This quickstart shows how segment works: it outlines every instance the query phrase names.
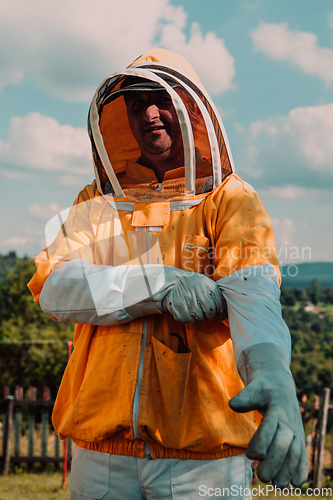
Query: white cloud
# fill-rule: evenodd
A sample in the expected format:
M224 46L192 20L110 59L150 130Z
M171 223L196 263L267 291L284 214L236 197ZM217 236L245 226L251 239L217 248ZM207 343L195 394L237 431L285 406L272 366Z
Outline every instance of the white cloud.
M58 206L58 203L54 202L46 205L42 205L35 203L31 204L28 208L28 213L34 217L41 220L45 221L49 221L53 216L58 214L64 210L66 208Z
M32 242L34 240L30 237L26 236L13 236L1 241L0 240L0 245L5 247L9 247L12 248L26 246L27 244Z
M299 31L290 29L287 23L282 23L278 24L261 22L257 28L250 33L255 49L264 53L269 57L276 60L284 60L289 61L295 64L306 73L316 75L320 78L327 84L333 84L333 50L329 48L323 48L318 45L317 36L312 33Z
M10 179L22 179L27 176L25 176L20 172L14 170L10 170L6 169L0 167L0 177ZM2 144L0 140L0 152L1 150L1 144ZM0 155L1 157L1 152ZM1 163L1 158L0 161Z
M260 8L261 4L261 1L259 0L253 0L251 1L247 0L243 0L241 3L241 8L247 9L246 10L250 13Z
M291 110L289 114L281 117L272 117L263 121L253 122L250 126L248 149L246 155L248 162L245 170L248 174L260 179L262 188L284 186L284 191L281 191L280 196L286 198L295 199L303 194L300 188L304 187L319 188L328 188L332 186L333 176L332 160L333 156L333 103L319 106L298 108ZM298 186L297 190L289 188L287 186Z
M260 194L262 195L266 195L271 197L275 197L283 199L296 200L302 198L306 196L306 189L291 185L286 185L288 186L280 187L274 187L268 190L262 190Z
M234 60L226 48L222 39L220 39L212 32L207 33L205 37L203 37L199 24L192 22L190 39L187 41L181 25L169 23L164 27L162 32L161 43L169 49L182 54L195 68L203 84L212 95L217 95L231 88L232 88L232 80L235 75Z
M7 141L0 142L0 164L6 173L9 167L15 167L58 173L62 172L66 175L70 174L92 174L92 166L90 143L86 130L68 125L60 125L58 121L50 117L36 113L32 113L24 117L14 117L11 121L9 136Z
M310 227L305 223L296 223L288 218L278 219L280 218L272 218L272 222L275 238L278 257L280 264L285 264L288 262L294 264L298 262L311 260L313 256L313 252L311 246L307 243L308 235L304 238L304 233L309 233ZM290 268L291 273L297 272L297 269Z
M297 237L297 228L295 224L291 219L287 218L280 219L276 218L272 218L272 222L276 244L277 253L280 264L284 264L287 262L293 262L303 260L309 255L309 249L301 246Z
M221 40L213 33L202 35L199 25L192 24L190 40L186 41L184 31L187 21L187 15L183 8L172 6L169 0L133 0L115 3L108 0L97 0L93 3L88 0L60 0L53 2L42 0L0 0L0 59L1 63L0 76L1 87L22 81L25 76L33 77L37 85L47 93L63 99L81 101L90 101L96 87L106 76L125 67L141 53L154 46L164 45L164 48L173 50L190 59L207 84L208 91L217 94L231 87L231 81L235 73L232 58Z
M293 221L287 218L281 219L276 218L272 218L272 222L277 248L278 250L284 247L290 247L293 243L292 239L295 232L295 227Z

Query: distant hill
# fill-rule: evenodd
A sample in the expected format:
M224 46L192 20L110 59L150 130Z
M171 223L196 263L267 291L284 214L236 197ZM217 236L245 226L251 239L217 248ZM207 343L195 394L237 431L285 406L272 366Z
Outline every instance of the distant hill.
M317 279L323 287L333 287L333 262L318 262L314 263L288 264L281 266L282 284L287 287L299 286L300 289L310 285L312 280Z
M281 266L282 282L283 286L292 288L294 286L298 286L300 289L310 285L311 281L317 278L323 287L333 287L333 262L318 262L315 263L288 264ZM4 281L6 275L11 268L15 268L17 257L15 251L11 251L6 255L0 255L0 283Z

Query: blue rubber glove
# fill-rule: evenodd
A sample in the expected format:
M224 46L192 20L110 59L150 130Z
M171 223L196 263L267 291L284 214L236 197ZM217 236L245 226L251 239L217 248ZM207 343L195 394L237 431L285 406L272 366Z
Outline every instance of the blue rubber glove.
M246 453L248 458L260 461L257 471L259 479L264 482L271 482L279 488L287 486L289 482L296 487L300 487L308 478L308 461L305 446L305 439L303 426L293 378L288 366L285 361L285 355L279 347L272 343L263 343L251 346L242 352L237 361L237 368L246 386L239 394L230 400L230 407L237 412L259 411L263 417L258 429L250 441Z
M176 320L185 323L194 324L204 319L212 320L216 315L220 320L224 320L227 316L227 307L226 302L220 289L216 283L205 275L192 272L180 276L162 301L162 306L164 311L168 311Z

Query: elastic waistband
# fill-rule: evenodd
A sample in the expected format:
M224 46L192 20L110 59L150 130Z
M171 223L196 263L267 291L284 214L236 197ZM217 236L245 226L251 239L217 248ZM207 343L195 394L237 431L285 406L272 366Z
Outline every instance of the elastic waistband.
M204 460L211 460L233 456L236 456L245 453L246 449L244 448L229 446L224 449L214 452L200 452L183 449L180 450L176 449L165 448L157 443L149 442L149 446L153 459L165 458L170 459ZM145 441L141 440L137 440L131 441L123 438L123 439L104 440L96 443L74 440L75 444L80 447L91 450L118 455L125 455L140 458L145 458Z

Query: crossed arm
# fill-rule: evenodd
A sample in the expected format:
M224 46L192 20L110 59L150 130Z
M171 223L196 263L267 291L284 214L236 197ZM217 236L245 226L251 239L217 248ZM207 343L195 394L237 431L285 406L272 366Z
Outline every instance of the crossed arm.
M289 367L290 357L290 334L281 316L277 277L270 265L262 266L260 277L251 275L251 269L247 269L245 281L243 272L237 272L216 282L202 275L176 269L170 266L123 266L119 269L106 266L95 266L81 260L68 262L50 275L43 288L40 299L41 306L46 313L59 320L106 325L128 322L137 317L169 311L176 320L186 323L219 317L225 319L227 311L234 348L237 368L246 387L229 402L233 411L244 412L256 409L263 414L262 422L249 444L247 454L249 458L260 460L258 475L263 482L273 481L279 488L291 482L295 486L299 486L307 479L307 462L304 433L293 380ZM138 305L135 300L138 289L146 297Z
M82 249L78 252L74 249L71 260L60 259L45 283L40 296L40 304L45 312L58 320L101 325L109 325L131 321L137 317L168 312L177 320L186 323L191 323L216 316L221 320L225 319L227 311L238 371L246 387L230 401L231 408L239 413L256 409L263 414L262 422L249 444L246 454L251 458L260 460L258 475L264 482L273 481L279 488L291 482L295 487L300 485L307 479L307 463L304 434L293 380L289 369L290 357L290 335L281 315L277 274L272 266L261 258L261 265L252 265L239 254L237 263L233 265L237 270L228 274L221 271L228 257L217 251L218 262L214 281L201 274L191 273L169 266L152 265L142 266L133 265L112 267L91 264L91 255L85 255ZM242 241L251 242L256 247L259 233L263 231L263 224L254 222L250 228L238 227L224 209L224 219L229 220L229 225L217 224L217 247L221 246L221 234L227 247L241 248ZM243 202L243 211L249 212L249 207ZM80 246L90 252L89 247L81 242ZM136 302L140 290L140 303Z

